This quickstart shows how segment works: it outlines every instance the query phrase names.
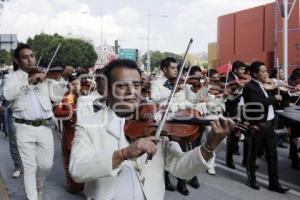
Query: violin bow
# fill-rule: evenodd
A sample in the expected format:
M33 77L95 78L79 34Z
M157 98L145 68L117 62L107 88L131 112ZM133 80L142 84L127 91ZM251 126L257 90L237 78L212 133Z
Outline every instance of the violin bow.
M296 106L298 102L299 102L300 98L300 96L299 96L296 101L295 104Z
M36 65L38 68L40 63L40 62L42 58L42 56L40 56L38 61Z
M60 49L61 45L61 44L60 42L56 49L47 67L45 72L43 73L46 74L49 70L51 65L57 54L59 49Z
M89 88L87 95L89 95L90 94L93 82L94 80L95 82L96 73L94 73L92 78L92 82Z
M188 70L187 75L184 81L183 85L185 86L189 76L192 66L193 65L190 65Z
M155 137L159 138L159 137L161 134L162 130L167 118L167 115L170 109L170 105L173 98L175 94L175 92L177 88L180 78L182 75L183 69L186 63L187 59L187 55L190 50L191 46L193 42L193 39L191 38L188 44L186 51L184 55L183 61L180 68L179 75L177 76L175 85L172 90L167 102L167 106L164 112L163 113L162 118L157 129L155 133ZM152 159L152 156L148 155L146 162L147 165L148 161Z
M228 82L229 71L230 65L231 67L231 63L229 60L227 71L226 78L224 91L226 91Z
M280 82L279 77L280 79L279 74L279 61L278 56L276 60L277 74L277 82L278 86L277 91L278 89L277 93L278 91L278 95L280 95L280 89L279 88Z

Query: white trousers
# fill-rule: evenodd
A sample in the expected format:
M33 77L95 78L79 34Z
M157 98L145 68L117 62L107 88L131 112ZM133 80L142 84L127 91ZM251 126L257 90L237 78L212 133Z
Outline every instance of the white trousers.
M211 132L212 128L211 126L206 126L203 132L202 139L203 142L201 143L204 143L206 141L207 135ZM209 164L210 168L209 168L210 170L215 169L216 165L215 160L216 156L215 156L211 159L211 163L214 163L210 165Z
M50 172L53 164L54 148L53 137L53 133L51 127L42 126L36 127L19 123L15 123L18 148L22 162L24 171L24 184L26 196L28 200L38 200L38 191L41 192L46 178Z

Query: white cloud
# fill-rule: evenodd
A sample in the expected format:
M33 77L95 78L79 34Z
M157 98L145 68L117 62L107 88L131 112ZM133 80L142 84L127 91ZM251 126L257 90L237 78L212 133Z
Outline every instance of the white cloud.
M169 18L156 18L151 19L151 49L156 49L181 53L185 50L189 38L193 37L195 42L193 51L198 52L204 51L207 47L207 43L216 41L217 29L217 17L224 14L252 7L266 3L272 2L272 0L171 0L154 0L153 4L159 3L160 7L152 7L151 12L159 14L166 14ZM78 0L10 0L5 9L1 18L1 33L17 33L19 40L24 41L28 38L43 31L51 34L56 32L63 35L70 33L74 35L81 35L94 41L95 45L100 43L100 24L101 22L100 13L94 13L82 14L83 11L97 10L97 8L91 6L88 1ZM114 39L119 39L121 46L131 48L137 48L145 50L147 46L146 38L147 36L147 9L143 8L144 1L135 1L126 6L114 7L113 2L105 1L105 4L112 5L114 12L110 12L104 8L103 29L104 27L104 39L112 44ZM99 8L102 4L99 1Z

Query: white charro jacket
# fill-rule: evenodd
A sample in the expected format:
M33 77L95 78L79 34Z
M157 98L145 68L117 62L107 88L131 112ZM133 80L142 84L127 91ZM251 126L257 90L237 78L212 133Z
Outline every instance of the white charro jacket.
M28 91L29 87L28 78L28 73L21 70L14 71L16 72L5 75L4 80L3 91L3 95L6 100L11 102L11 107L13 111L24 111L29 103L30 104L29 100ZM38 98L39 102L41 103L42 107L46 112L52 110L52 102L60 102L65 92L66 88L66 81L61 78L59 81L56 81L51 79L47 79L39 83L35 86L38 93L39 93Z
M69 168L71 175L76 182L85 182L85 193L87 198L98 200L111 200L114 198L118 185L119 174L122 169L122 164L113 170L112 163L113 152L119 149L119 133L112 119L113 115L113 111L106 106L103 109L97 112L92 116L77 124L75 135L73 142ZM163 200L165 192L164 173L165 169L177 177L185 179L189 179L198 174L205 171L212 164L210 161L206 162L202 156L199 147L185 153L182 152L178 143L170 141L166 138L162 138L162 142L157 143L157 152L149 163L145 165L146 156L145 154L137 159L138 166L141 166L141 176L146 179L142 187L144 193L147 200Z
M160 78L151 82L151 88L150 92L151 96L151 100L152 100L156 103L157 103L161 106L166 105L167 103L168 97L170 96L171 90L164 86L164 85L167 80L167 78L163 77L161 78ZM175 94L173 100L171 103L170 108L172 112L175 112L181 109L193 108L193 104L187 100L186 99L185 92L186 91L182 90L176 93Z

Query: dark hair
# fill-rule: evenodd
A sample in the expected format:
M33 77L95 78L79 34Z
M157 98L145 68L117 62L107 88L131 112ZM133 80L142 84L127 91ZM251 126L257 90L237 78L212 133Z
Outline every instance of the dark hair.
M166 57L168 58L163 59L160 64L160 66L161 70L166 67L169 67L170 63L176 63L177 62L175 58L171 57Z
M277 78L278 74L277 73L277 68L273 68L269 78ZM279 67L279 69L284 69L281 67Z
M232 67L232 71L238 70L239 69L243 67L246 67L245 63L241 62L243 61L238 60L234 62L233 61Z
M193 65L190 71L190 75L193 75L197 72L202 72L202 71L198 65L195 65L194 67Z
M136 70L139 73L140 77L142 73L140 69L134 61L129 59L117 59L112 61L105 66L103 70L103 74L107 77L109 87L110 86L112 85L112 76L111 72L116 68L123 68L132 69Z
M103 75L103 74L105 70L106 66L102 68L96 70L95 73L97 75ZM98 81L102 79L101 76L96 76L96 81Z
M28 44L23 43L19 43L17 47L14 52L14 57L17 59L21 58L20 57L20 51L24 49L28 49L32 50L31 46Z
M209 73L208 71L209 77L212 77L213 75L218 73L217 70L213 69L209 69Z
M245 70L245 74L250 73L250 66L248 65L246 65Z
M290 81L297 81L297 83L300 79L300 68L297 68L293 70L289 78Z
M19 65L14 61L13 62L13 71L17 71L19 69Z
M253 62L250 66L250 73L252 77L254 74L254 73L258 74L260 67L260 66L265 65L263 62L259 61L257 61Z
M76 73L71 74L68 78L68 82L71 82L78 79L78 75L77 77L78 74Z

